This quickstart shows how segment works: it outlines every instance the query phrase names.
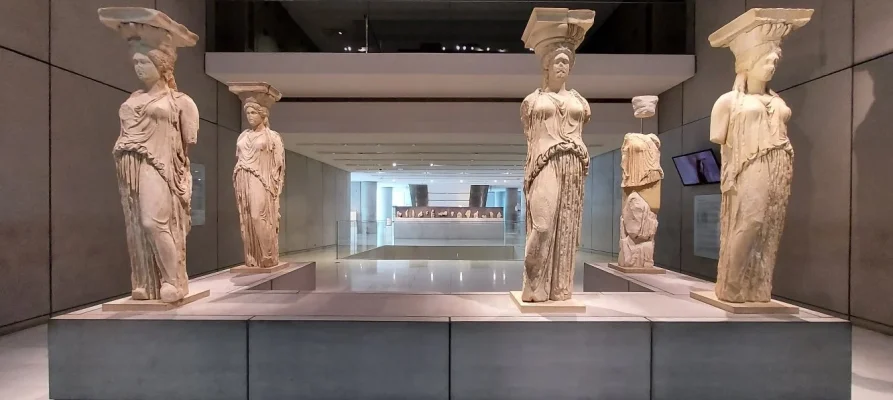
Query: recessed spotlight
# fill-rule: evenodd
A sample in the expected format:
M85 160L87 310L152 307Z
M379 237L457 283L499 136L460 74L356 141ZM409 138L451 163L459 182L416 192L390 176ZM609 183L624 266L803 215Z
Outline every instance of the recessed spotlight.
M497 183L497 180L494 180L494 183Z
M338 36L339 35L343 35L343 31L337 31Z
M351 46L348 46L347 49L348 51L352 51L352 50Z
M456 45L456 50L460 50L461 49L459 45Z
M504 49L498 49L498 52L503 53L504 53L508 50Z
M434 163L430 163L430 166L433 167L434 165Z
M446 47L444 46L442 46L442 51L445 51L446 49Z
M460 183L464 183L464 180L460 180Z
M466 50L466 46L462 46L462 50Z
M508 182L506 181L508 180L503 180L504 183Z
M429 181L433 183L434 181L435 180L431 180Z
M347 49L349 48L345 47L343 49L345 52L349 50Z
M397 165L396 161L395 163L394 161L392 164L393 167L396 167Z
M490 51L490 47L487 47L486 50L487 51L489 52Z

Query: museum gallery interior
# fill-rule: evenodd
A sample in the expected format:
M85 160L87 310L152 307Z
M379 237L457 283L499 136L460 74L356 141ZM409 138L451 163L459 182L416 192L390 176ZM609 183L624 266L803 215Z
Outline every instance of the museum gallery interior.
M4 0L0 6L1 158L0 257L0 399L810 399L893 399L893 188L889 182L892 114L883 106L893 101L893 0L645 0L641 1L413 0Z

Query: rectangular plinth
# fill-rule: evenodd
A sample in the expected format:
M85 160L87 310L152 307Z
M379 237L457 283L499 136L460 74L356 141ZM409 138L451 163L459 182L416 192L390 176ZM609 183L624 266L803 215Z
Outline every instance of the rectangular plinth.
M522 313L586 313L586 306L582 303L573 299L562 301L530 302L526 302L522 300L522 293L519 291L511 291L510 295Z
M518 322L515 318L492 321L461 320L452 322L450 338L451 400L536 400L611 399L648 400L650 389L650 324L645 318L630 318L623 321L589 321L585 319L552 317L556 320Z
M109 302L102 305L102 311L119 312L133 312L156 311L165 311L177 308L209 296L211 290L205 290L197 292L190 293L182 299L176 302L170 303L166 303L159 300L135 300L130 297Z
M55 399L148 399L243 400L247 392L247 323L244 319L212 320L184 319L170 320L80 319L52 319L49 324L48 346L49 354L49 397Z
M290 266L290 264L286 262L282 262L277 265L272 267L265 268L257 267L249 267L245 265L236 266L230 269L230 273L247 274L266 274L278 272Z
M624 273L635 274L665 274L667 270L661 269L663 268L651 267L639 268L623 267L617 264L613 263L609 263L608 266L613 269Z
M249 322L249 399L449 399L449 322L447 318L417 318L394 321L295 319L253 320Z
M769 321L750 322L732 321L712 322L652 321L652 400L703 399L742 400L849 400L851 388L851 327L848 321L833 320L828 322L791 322Z
M691 298L707 303L728 312L736 314L795 314L799 313L799 307L787 305L776 301L764 302L756 302L734 303L723 301L717 298L715 292L711 291L692 291L690 294Z

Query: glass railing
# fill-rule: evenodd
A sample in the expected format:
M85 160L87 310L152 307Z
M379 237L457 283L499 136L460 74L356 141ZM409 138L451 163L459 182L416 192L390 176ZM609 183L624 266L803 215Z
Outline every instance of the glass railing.
M497 221L475 220L445 221L434 218L412 218L406 219L367 221L337 221L337 258L406 259L417 256L425 259L462 259L476 248L500 247L506 249L499 255L499 259L521 259L526 238L525 221ZM424 251L406 252L408 248L416 249L428 247L427 255L423 255ZM452 253L441 248L450 247ZM425 257L445 257L443 258L424 258Z
M575 9L591 9L596 11L595 23L578 53L623 54L692 54L693 7L684 0L635 0L568 1L442 0L293 0L271 1L243 0L216 0L208 2L207 51L222 52L313 52L338 53L528 53L520 38L534 7L565 7Z

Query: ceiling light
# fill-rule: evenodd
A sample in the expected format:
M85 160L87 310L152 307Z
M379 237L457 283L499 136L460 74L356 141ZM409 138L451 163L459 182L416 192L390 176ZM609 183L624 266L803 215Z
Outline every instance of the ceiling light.
M503 180L504 183L508 182L506 181L508 180Z
M392 179L392 182L396 182L396 180L394 179Z
M432 180L430 180L430 182L435 182Z
M460 46L458 45L456 45L456 50L460 50Z
M462 46L462 50L466 50L466 46Z
M508 50L504 49L499 49L498 52L503 53L504 53Z
M494 183L497 183L497 180L494 180Z
M343 31L339 31L341 30L337 31L338 36L339 35L343 35Z
M444 46L442 46L442 51L445 51L446 49L446 47Z
M490 51L490 47L487 47L486 50L487 51L489 52Z
M345 52L349 50L348 49L347 47L344 47L344 50Z
M460 180L460 183L464 183L464 180Z
M363 52L363 53L367 52L367 48L364 46L365 47L360 47L358 50L358 52Z
M392 164L393 167L396 167L397 165L396 161L395 163L394 161Z
M433 167L434 165L434 163L430 163L430 166Z
M348 51L352 51L352 49L349 45L347 48Z

